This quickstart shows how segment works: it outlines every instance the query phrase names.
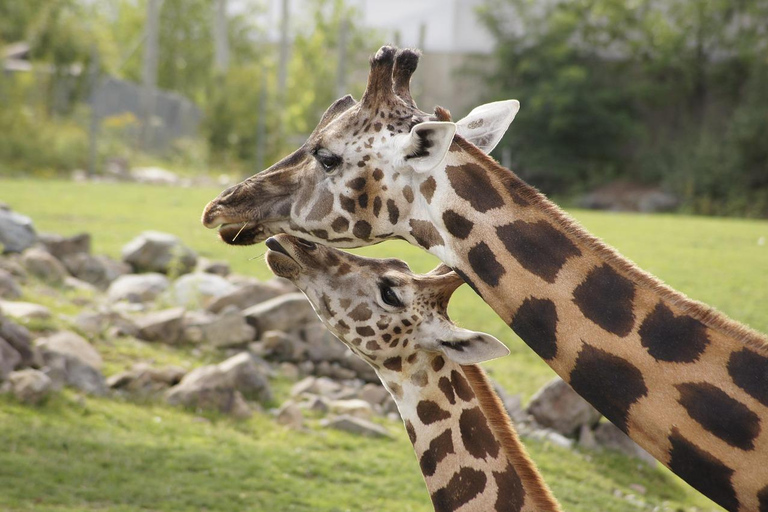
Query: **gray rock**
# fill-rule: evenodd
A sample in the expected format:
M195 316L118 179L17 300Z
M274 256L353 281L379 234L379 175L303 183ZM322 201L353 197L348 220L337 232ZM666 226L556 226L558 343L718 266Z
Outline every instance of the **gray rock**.
M116 311L108 310L95 312L85 311L80 312L74 319L74 325L82 332L90 336L98 336L108 332L113 335L118 336L136 336L138 333L138 328L134 322L129 318Z
M11 299L16 299L22 296L22 292L21 288L14 278L12 274L4 269L0 269L0 298Z
M380 383L378 376L373 368L366 362L357 356L349 350L346 350L339 362L344 367L349 369L355 373L356 377L366 382L376 384ZM338 343L344 348L347 348L339 341Z
M63 283L65 279L69 274L64 265L57 259L45 250L34 248L29 248L22 255L22 261L29 274L33 275L46 283L59 285Z
M381 385L370 383L366 383L359 393L358 397L372 405L383 405L390 397L389 392Z
M30 218L15 212L4 209L0 211L0 243L3 253L19 253L29 248L37 242L37 235L34 229L32 221Z
M249 325L242 313L235 308L224 311L221 315L205 314L188 314L185 323L183 337L185 341L193 343L206 343L218 348L245 348L247 344L255 339L255 329Z
M364 419L370 419L374 413L372 405L366 401L361 399L340 399L336 400L333 400L328 404L331 412L342 415L346 415Z
M259 334L270 330L291 331L310 322L317 323L317 317L310 303L302 293L291 293L274 298L246 309L244 313L250 324L255 327Z
M196 253L186 246L174 235L152 231L146 231L125 245L122 250L122 259L136 270L140 272L150 272L173 273L179 275L187 273L194 269L197 259Z
M367 420L346 415L342 415L331 419L323 420L320 424L326 427L369 437L380 437L391 438L391 436L385 428L377 424Z
M594 431L591 426L587 425L581 425L578 438L579 445L587 449L595 450L598 446Z
M304 359L307 351L307 344L299 339L295 336L281 331L267 331L261 335L262 345L265 357L270 360L281 361L300 361Z
M51 313L49 309L40 305L32 303L17 301L6 301L0 300L0 312L8 316L21 321L27 321L36 319L41 320L45 320L51 318Z
M342 381L355 379L357 373L347 368L345 368L335 362L331 363L327 361L322 361L317 363L315 373L319 376L327 377L336 380Z
M294 402L289 400L289 401L283 404L277 412L276 420L280 424L293 429L301 429L303 426L304 418L303 413L299 405Z
M90 394L101 395L106 393L106 383L101 371L103 363L99 354L86 340L73 332L63 331L48 337L36 340L36 345L46 366L46 372L56 386L67 384Z
M69 237L65 237L57 234L44 233L39 235L38 239L49 253L62 262L65 257L77 254L89 254L91 250L91 236L87 233L83 233Z
M638 445L615 425L607 421L601 421L594 430L594 435L596 443L600 446L618 451L639 459L647 463L652 466L656 466L656 460L646 451Z
M576 435L581 425L595 425L601 417L600 413L576 393L569 385L559 378L555 378L547 384L534 395L527 409L528 413L532 415L538 424L567 436Z
M39 404L49 396L53 388L53 384L50 378L44 372L33 369L25 369L10 374L8 378L11 391L20 402L31 405Z
M173 172L163 168L157 167L137 167L130 170L130 175L131 179L139 183L157 185L176 185L181 182L180 178Z
M21 356L21 367L33 366L37 363L31 342L33 337L28 329L6 318L0 316L0 337L7 341Z
M223 277L217 275L204 273L191 273L180 277L172 283L171 288L167 291L167 296L173 304L190 308L204 308L217 298L234 292L237 288Z
M114 281L121 276L129 274L132 270L131 266L125 263L112 260L111 258L101 255L94 255L83 253L76 253L64 257L62 261L69 272L75 277L91 284L102 290L106 290L110 285Z
M172 344L178 343L181 339L184 326L183 322L185 313L185 308L171 308L160 311L152 312L133 318L134 322L138 328L137 337L144 340Z
M202 272L221 276L222 277L227 277L231 272L230 266L227 262L221 261L212 261L205 258L198 258L196 272Z
M292 381L297 381L300 376L300 370L297 365L289 362L284 362L279 364L278 370L280 375Z
M307 354L310 360L316 363L324 361L333 362L344 362L356 368L359 363L355 363L346 356L352 352L341 342L320 322L314 320L300 330L300 334L307 344ZM363 368L361 364L359 368Z
M107 291L108 299L113 302L117 302L123 300L135 303L144 303L153 301L170 286L170 282L165 275L158 273L149 273L145 274L132 274L120 276L112 282Z
M62 284L62 286L65 290L88 294L95 296L99 291L95 286L89 283L71 276L66 276Z
M285 294L285 286L275 280L271 280L266 282L253 282L235 286L234 290L228 293L215 298L210 303L207 307L208 310L217 313L230 306L234 306L239 309L244 310Z
M529 436L533 439L536 439L541 441L548 442L556 446L569 449L573 447L574 441L555 431L550 429L541 429L533 431Z
M216 410L229 414L237 413L243 397L263 401L270 400L272 396L270 387L266 377L248 353L241 353L217 365L204 366L196 369L186 375L179 384L170 389L166 394L167 401L172 405L182 405L187 407Z
M164 391L170 387L179 383L187 372L185 369L174 366L169 366L157 369L143 363L139 363L129 370L112 376L107 379L107 385L112 389L121 390L142 395L148 395Z
M0 337L0 382L4 381L8 376L12 372L19 367L22 361L22 358L18 351L5 340Z
M21 258L20 254L13 253L15 254L8 254L0 257L0 269L1 269L7 272L12 276L20 283L25 283L29 275L21 263Z

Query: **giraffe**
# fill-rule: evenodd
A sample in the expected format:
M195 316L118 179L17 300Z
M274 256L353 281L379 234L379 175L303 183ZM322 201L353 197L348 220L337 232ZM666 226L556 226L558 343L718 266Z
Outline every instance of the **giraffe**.
M689 484L728 510L768 512L768 357L766 337L671 289L587 232L556 205L484 153L472 142L485 143L484 126L512 122L501 106L487 105L455 124L442 107L428 115L417 108L407 88L419 57L417 52L384 47L372 58L367 88L359 103L348 96L333 103L305 144L286 159L220 194L205 207L203 224L217 228L224 243L246 245L262 241L272 234L285 232L327 245L346 247L369 245L388 239L403 239L428 251L457 272L528 345L583 397L640 445Z
M283 234L267 239L267 263L276 275L289 279L302 290L325 325L358 356L371 365L397 404L436 511L486 512L517 511L545 512L561 510L519 439L500 401L478 363L509 354L508 348L492 336L459 328L447 318L447 304L452 294L464 281L457 274L443 265L426 275L415 275L402 260L365 258Z

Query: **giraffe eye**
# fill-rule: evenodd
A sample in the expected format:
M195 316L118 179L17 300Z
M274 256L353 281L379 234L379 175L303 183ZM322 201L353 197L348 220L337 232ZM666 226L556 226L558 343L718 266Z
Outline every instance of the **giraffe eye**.
M326 173L332 172L338 167L342 160L339 156L334 154L328 150L324 148L320 148L315 151L314 154L315 159L321 164Z
M390 306L395 307L403 307L403 304L400 300L395 292L391 286L385 284L381 284L379 289L380 289L381 298L384 303Z

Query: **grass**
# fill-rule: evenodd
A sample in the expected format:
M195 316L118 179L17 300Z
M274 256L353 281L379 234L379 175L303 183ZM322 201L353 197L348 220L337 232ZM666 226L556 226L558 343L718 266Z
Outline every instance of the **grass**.
M396 439L380 442L320 429L299 433L286 431L262 413L243 423L215 417L203 421L192 414L157 405L78 397L66 392L39 408L25 408L6 398L0 401L0 438L8 448L0 451L0 509L54 511L109 510L113 511L166 510L426 511L431 509L414 456L400 425L387 424ZM674 287L761 331L768 331L768 317L764 313L768 298L768 222L696 217L632 215L574 211L578 220L621 252ZM34 219L37 230L66 234L92 232L94 252L119 257L121 246L146 229L175 233L204 257L227 260L235 271L268 279L271 275L261 259L264 247L232 248L217 241L214 233L203 228L198 220L204 204L220 191L212 188L179 189L125 184L78 184L69 182L0 181L0 200ZM564 450L544 443L525 442L557 496L568 511L626 511L639 509L622 495L638 494L628 486L639 483L649 491L640 498L649 509L666 502L669 510L717 509L664 469L647 467L619 455ZM486 365L494 378L510 391L528 397L555 374L519 340L467 286L454 297L450 312L459 325L495 334L513 350L511 356ZM136 342L97 340L110 374L137 360L154 359L160 364L199 364L209 356ZM355 252L379 257L396 256L406 260L415 271L425 272L438 263L433 257L405 243L389 242ZM47 304L70 315L66 304ZM275 394L285 396L287 385L279 385Z

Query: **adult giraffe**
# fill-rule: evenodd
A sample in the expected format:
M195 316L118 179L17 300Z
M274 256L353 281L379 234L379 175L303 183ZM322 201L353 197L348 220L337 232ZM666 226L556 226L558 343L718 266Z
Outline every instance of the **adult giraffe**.
M447 318L447 304L452 294L464 281L444 265L425 275L415 275L402 260L365 258L283 234L267 240L266 262L276 275L292 280L305 294L326 326L359 357L371 365L396 402L415 452L436 512L561 512L560 507L521 443L502 405L478 363L509 354L508 348L492 336L459 328Z
M207 227L220 227L220 238L230 244L250 245L280 231L338 247L363 246L398 237L425 248L459 273L528 345L582 396L650 453L694 487L730 511L768 511L768 339L667 287L588 233L559 208L462 137L446 111L438 108L432 116L417 109L407 88L419 56L415 52L384 47L372 58L367 88L359 103L348 96L333 103L305 144L284 160L222 193L206 207L202 220ZM510 119L491 105L474 112L457 124L472 139L485 144L483 127L489 119Z

